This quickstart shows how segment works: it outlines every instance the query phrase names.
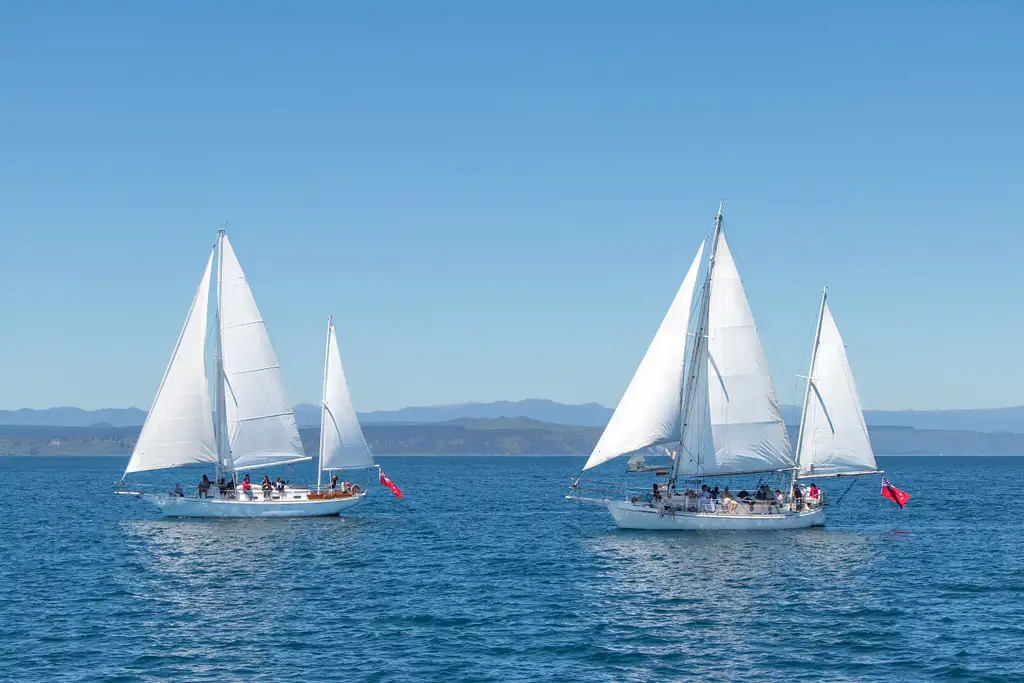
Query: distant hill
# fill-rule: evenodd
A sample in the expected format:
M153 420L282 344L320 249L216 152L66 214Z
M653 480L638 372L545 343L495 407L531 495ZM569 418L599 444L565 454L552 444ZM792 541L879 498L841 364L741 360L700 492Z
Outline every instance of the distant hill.
M545 399L527 399L519 401L501 401L485 403L476 402L448 405L412 407L389 411L377 411L361 414L360 419L365 423L430 423L462 418L490 419L506 417L523 417L549 423L588 426L604 426L611 417L612 410L595 403L568 405Z
M461 419L443 422L415 424L367 424L363 429L372 450L381 454L584 455L591 452L602 431L601 427L552 424L525 418ZM114 427L109 425L92 427L26 426L0 425L0 455L127 455L133 449L140 427ZM870 427L871 437L876 453L889 455L912 454L979 455L1024 455L1024 434L975 432L954 430L919 430L908 427L881 427ZM307 453L316 455L320 432L316 427L300 429L300 434ZM790 438L796 440L796 427L790 427Z
M105 424L117 427L141 426L145 422L146 411L135 408L112 408L93 410L85 410L74 407L55 407L46 409L0 410L0 425L29 425L86 427L92 425Z
M468 419L525 418L551 424L602 427L608 422L613 410L595 403L568 405L544 399L411 407L394 410L363 413L359 417L363 424L426 424ZM1002 408L933 410L866 411L866 420L870 427L903 426L924 430L948 430L993 433L1003 432L1024 433L1024 406ZM27 409L0 411L0 425L23 425L84 427L100 424L122 427L142 426L146 411L135 408L87 410L71 407L57 407L43 410ZM318 427L320 420L319 405L299 404L295 406L296 422L300 428ZM796 406L782 406L783 417L790 426L799 422L800 408Z

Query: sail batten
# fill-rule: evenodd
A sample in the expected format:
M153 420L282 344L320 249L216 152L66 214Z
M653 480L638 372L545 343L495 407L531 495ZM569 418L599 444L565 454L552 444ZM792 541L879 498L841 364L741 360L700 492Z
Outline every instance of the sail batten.
M801 477L850 475L877 471L877 466L844 344L827 303L823 301L819 337L814 350L812 378L806 394L798 456Z
M273 347L247 281L228 239L224 234L221 241L221 307L219 319L223 361L223 381L228 442L231 466L236 470L247 468L283 464L307 459L295 423L292 405L287 393Z
M702 243L666 315L630 383L584 468L589 469L610 460L648 447L678 442L681 436L682 420L682 400L688 331L693 295L704 249Z
M204 272L153 403L149 411L125 473L162 469L200 463L216 463L218 458L206 371L206 331L208 323L209 300L213 255L212 251Z

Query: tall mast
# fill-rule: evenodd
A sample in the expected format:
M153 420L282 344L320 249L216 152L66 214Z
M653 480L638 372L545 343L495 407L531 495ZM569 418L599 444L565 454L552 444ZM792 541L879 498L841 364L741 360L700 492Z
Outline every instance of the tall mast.
M230 462L230 448L227 437L226 414L222 341L222 294L223 272L223 242L226 232L222 229L218 231L217 252L218 270L217 268L215 354L216 361L215 384L215 429L219 467L227 466L234 478L234 469Z
M328 325L328 331L325 352L324 379L321 406L321 416L319 448L317 491L320 492L323 467L322 466L324 451L324 443L327 409L326 398L331 337L333 329L332 316L329 316Z
M812 387L817 354L819 346L823 321L823 317L827 294L827 287L823 289L811 358L806 384L805 394L802 409L796 448L797 466L793 473L790 491L790 495L800 473L801 465L799 459L801 452L801 447L804 436L808 401Z
M701 308L694 340L689 366L689 376L685 385L681 405L683 422L680 433L680 446L677 452L670 484L675 484L683 454L682 446L684 433L689 425L686 422L698 375L698 363L703 361L706 351L710 305L710 292L719 236L721 231L724 200L720 205L715 220L708 266L703 290L701 294ZM700 465L698 452L698 469Z

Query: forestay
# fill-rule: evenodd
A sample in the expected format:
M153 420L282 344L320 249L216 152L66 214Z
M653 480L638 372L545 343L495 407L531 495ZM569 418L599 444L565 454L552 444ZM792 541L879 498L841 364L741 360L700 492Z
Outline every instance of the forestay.
M688 331L693 294L703 252L703 243L697 253L686 276L656 334L584 469L589 469L616 457L654 445L679 441L681 429L681 410Z
M859 399L843 342L827 303L823 303L820 334L812 364L810 386L806 395L798 457L801 476L824 475L875 471L877 467Z
M700 463L699 474L723 474L792 468L795 463L769 370L740 277L723 233L719 235L711 279L708 333L707 385L711 430L714 443L714 454Z
M352 403L341 361L334 325L329 323L321 427L321 469L326 470L350 468L373 468L374 463Z
M197 463L216 463L217 455L206 371L206 334L208 322L209 295L213 257L211 252L206 268L152 405L148 414L125 473L168 468Z
M232 462L235 469L288 463L306 459L296 426L290 402L270 339L245 277L226 235L221 241L221 300L220 313L226 417Z

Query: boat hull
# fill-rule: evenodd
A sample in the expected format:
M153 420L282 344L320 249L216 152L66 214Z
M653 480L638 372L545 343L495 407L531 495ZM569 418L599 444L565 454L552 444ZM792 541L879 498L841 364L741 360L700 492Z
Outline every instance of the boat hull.
M825 509L820 507L809 511L793 512L789 511L770 513L744 513L728 514L721 512L691 512L681 511L669 512L641 503L634 503L627 500L608 500L606 505L618 527L624 529L696 531L765 531L807 528L825 525Z
M293 500L263 500L259 495L254 500L183 497L164 494L142 494L143 498L157 506L166 517L211 518L280 518L303 517L336 516L359 504L365 497L365 492L350 497L309 500L305 495Z

